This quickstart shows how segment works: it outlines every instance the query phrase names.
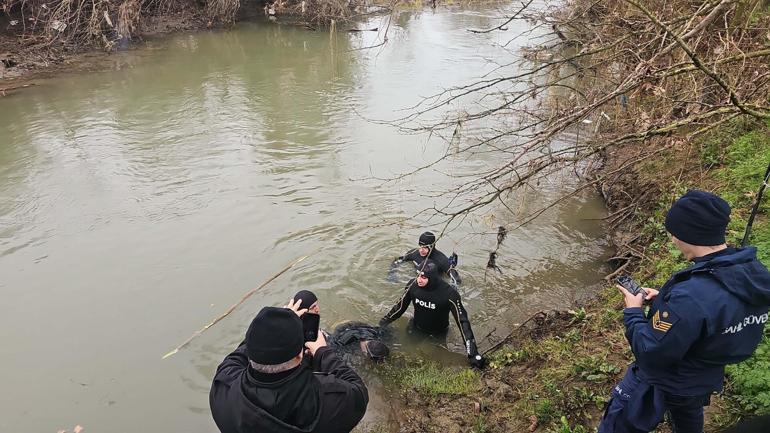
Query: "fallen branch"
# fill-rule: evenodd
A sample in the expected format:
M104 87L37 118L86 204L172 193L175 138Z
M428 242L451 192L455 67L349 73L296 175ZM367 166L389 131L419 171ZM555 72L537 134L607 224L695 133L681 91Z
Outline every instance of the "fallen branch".
M310 253L297 259L275 274L259 286L245 294L240 301L233 305L224 313L196 332L184 342L171 351L164 355L161 359L165 359L175 354L191 342L195 338L202 334L205 331L226 317L239 306L245 302L248 298L258 291L263 288L296 265L314 253Z

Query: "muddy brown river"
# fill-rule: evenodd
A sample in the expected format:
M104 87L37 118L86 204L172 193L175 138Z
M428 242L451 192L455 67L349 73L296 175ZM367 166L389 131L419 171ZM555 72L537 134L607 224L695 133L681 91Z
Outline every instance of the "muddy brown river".
M526 38L501 46L524 28L512 25L508 31L474 35L465 29L495 26L501 13L497 8L402 11L394 16L385 46L361 50L382 40L382 32L336 33L265 22L240 24L230 31L178 35L133 51L110 55L106 71L61 75L0 101L0 432L45 433L82 425L86 432L216 432L208 407L208 391L215 366L241 339L253 315L264 305L282 305L299 289L313 289L321 300L323 327L348 319L376 322L395 302L410 274L405 265L396 285L384 279L391 259L414 246L424 225L420 219L391 224L434 204L424 193L453 185L448 173L472 173L493 162L493 155L455 155L440 166L396 182L375 181L407 171L444 154L446 142L423 134L408 134L369 119L393 119L426 95L483 76L514 57ZM497 226L513 224L517 217L495 207L466 220L438 243L441 250L458 252L465 281L460 289L481 349L489 347L514 324L543 308L562 307L591 291L606 271L607 248L600 220L605 211L599 198L589 193L563 202L532 223L510 233L498 252L501 272L485 272L489 252L495 248ZM313 252L310 257L251 298L239 309L168 360L161 357L295 258ZM416 352L445 364L465 364L457 330L451 324L448 349L397 345L396 350ZM556 181L542 183L515 204L531 211L564 193L564 184ZM387 422L391 408L386 394L375 383L366 422ZM358 26L386 28L384 18L374 18ZM406 319L395 322L397 333L404 331Z

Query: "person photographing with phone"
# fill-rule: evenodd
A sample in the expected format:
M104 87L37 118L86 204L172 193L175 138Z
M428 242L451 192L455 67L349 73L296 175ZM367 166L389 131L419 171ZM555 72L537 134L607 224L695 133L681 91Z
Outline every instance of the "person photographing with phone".
M350 432L364 416L368 402L368 391L362 380L354 370L339 359L333 350L327 346L324 336L318 332L318 320L312 320L303 327L302 316L308 314L306 309L300 309L300 302L292 300L285 308L265 307L256 316L249 327L244 340L218 367L211 388L209 397L212 416L221 433L284 432L304 432L323 433ZM302 362L305 355L313 358L311 363ZM315 340L307 340L314 336Z
M674 245L692 265L676 273L658 290L640 287L628 278L621 278L617 286L624 298L624 316L625 334L636 359L613 392L598 429L599 433L644 433L654 430L669 411L675 433L703 433L703 407L709 404L711 393L722 389L725 365L743 361L752 355L762 337L770 303L770 271L756 258L756 247L734 248L726 246L725 235L731 210L726 201L711 193L695 190L689 191L673 204L666 216L665 225ZM651 302L648 313L643 310L644 302Z

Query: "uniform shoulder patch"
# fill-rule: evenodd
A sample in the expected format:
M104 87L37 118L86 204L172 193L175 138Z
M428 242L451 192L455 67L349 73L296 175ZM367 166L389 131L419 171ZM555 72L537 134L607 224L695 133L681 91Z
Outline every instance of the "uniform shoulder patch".
M656 337L660 339L666 335L674 326L679 320L679 318L669 307L665 306L656 311L651 318L650 323Z

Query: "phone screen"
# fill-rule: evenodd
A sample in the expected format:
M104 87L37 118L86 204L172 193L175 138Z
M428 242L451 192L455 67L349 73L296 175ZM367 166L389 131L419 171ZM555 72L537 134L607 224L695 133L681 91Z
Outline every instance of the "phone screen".
M320 320L320 315L307 312L301 316L303 327L304 342L318 340L318 335Z

